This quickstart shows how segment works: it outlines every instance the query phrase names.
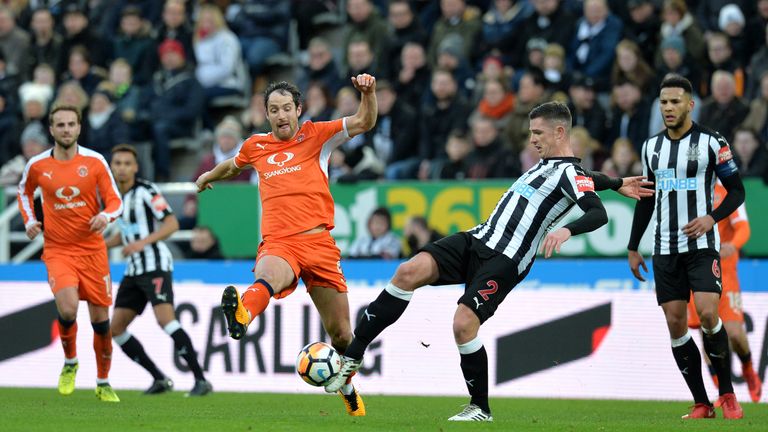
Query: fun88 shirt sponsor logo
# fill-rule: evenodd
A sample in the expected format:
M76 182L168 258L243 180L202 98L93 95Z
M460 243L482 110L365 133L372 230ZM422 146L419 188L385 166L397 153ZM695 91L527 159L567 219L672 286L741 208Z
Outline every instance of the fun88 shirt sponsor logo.
M675 177L675 169L660 169L655 172L657 183L657 189L661 191L671 191L675 190L679 191L692 190L696 190L698 187L698 178L679 178Z
M531 186L523 181L518 180L513 186L513 191L524 197L529 199L533 196L535 192L535 188Z

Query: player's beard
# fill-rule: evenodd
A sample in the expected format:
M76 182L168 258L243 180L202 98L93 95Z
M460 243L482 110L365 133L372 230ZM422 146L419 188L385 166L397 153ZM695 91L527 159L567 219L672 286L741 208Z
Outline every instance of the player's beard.
M64 138L56 141L56 145L57 144L61 147L66 150L70 149L75 144L77 140L76 138L72 138L70 142L66 140L68 139Z
M673 124L666 124L666 120L665 123L666 127L670 130L676 131L680 131L685 124L687 119L690 114L686 112L686 113L681 114Z

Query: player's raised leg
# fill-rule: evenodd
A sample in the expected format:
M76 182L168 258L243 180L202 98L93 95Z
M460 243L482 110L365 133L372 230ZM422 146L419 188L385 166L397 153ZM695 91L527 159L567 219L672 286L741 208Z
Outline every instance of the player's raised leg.
M348 297L346 292L340 292L335 289L321 286L313 286L310 291L310 295L321 317L324 328L331 338L331 344L338 353L343 355L352 338L352 336ZM364 402L352 383L352 375L350 375L338 391L350 416L365 416L366 412Z
M290 264L283 257L269 255L258 258L254 272L255 282L240 296L235 286L227 286L222 295L221 306L226 319L230 336L234 339L240 339L245 335L248 326L253 319L264 311L269 303L270 298L292 284L296 278L296 274Z
M55 292L54 297L58 313L57 325L65 358L64 365L59 377L58 388L59 393L63 395L70 395L74 392L76 374L79 367L76 348L77 326L76 318L79 299L76 287L66 287Z
M434 259L429 253L421 252L406 262L399 265L394 276L374 302L368 305L355 330L355 336L342 357L343 364L338 376L328 383L325 389L330 393L335 393L345 384L348 377L361 367L364 353L370 343L385 329L398 320L407 307L412 297L414 290L437 280L438 276L438 268Z

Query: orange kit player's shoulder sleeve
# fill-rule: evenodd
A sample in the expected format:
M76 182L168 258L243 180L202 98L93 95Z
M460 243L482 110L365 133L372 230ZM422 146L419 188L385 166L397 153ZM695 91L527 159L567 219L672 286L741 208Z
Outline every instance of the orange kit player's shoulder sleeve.
M123 208L123 203L119 191L108 164L102 155L94 151L87 149L81 147L81 155L92 158L96 161L93 164L97 173L96 177L99 191L102 201L104 204L104 208L100 214L105 215L110 223L115 220L122 214Z
M325 142L335 135L341 133L345 140L350 138L347 130L346 121L346 117L330 121L316 122L309 122L315 133L321 142Z
M50 152L46 151L34 157L28 161L22 174L22 177L17 190L17 202L26 228L37 221L34 209L34 193L38 186L37 181L37 168L41 162L43 160L50 156Z
M257 146L260 140L264 140L268 138L268 134L255 134L247 138L236 155L233 160L235 166L240 169L246 168L248 166L252 166L253 162L252 158L253 156L254 150Z

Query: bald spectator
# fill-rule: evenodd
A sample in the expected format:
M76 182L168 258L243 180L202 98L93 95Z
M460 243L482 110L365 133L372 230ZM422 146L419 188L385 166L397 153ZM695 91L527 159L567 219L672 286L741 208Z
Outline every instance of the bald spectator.
M577 21L576 29L576 36L570 43L569 65L571 69L595 80L599 90L607 90L610 84L610 74L615 55L615 47L621 39L623 25L617 17L611 14L605 0L584 0L584 17Z
M28 79L31 72L30 65L27 57L29 53L30 45L30 37L28 33L16 25L16 18L12 10L5 6L0 6L0 49L5 56L7 72L19 76L23 79Z
M702 124L718 132L730 142L733 140L733 132L735 127L742 123L745 119L749 112L749 109L742 99L736 96L736 87L734 77L730 72L722 71L717 71L713 73L711 85L712 89L712 94L709 98L705 99L701 110L700 121Z
M475 52L475 47L481 35L482 27L480 12L477 8L467 5L465 0L440 0L440 6L441 14L440 18L436 23L433 30L428 53L429 64L436 65L440 46L444 39L450 35L456 35L460 42L460 49L463 57L472 62L479 53Z

